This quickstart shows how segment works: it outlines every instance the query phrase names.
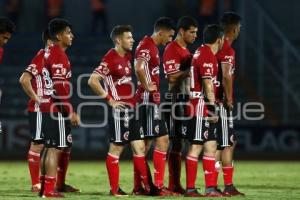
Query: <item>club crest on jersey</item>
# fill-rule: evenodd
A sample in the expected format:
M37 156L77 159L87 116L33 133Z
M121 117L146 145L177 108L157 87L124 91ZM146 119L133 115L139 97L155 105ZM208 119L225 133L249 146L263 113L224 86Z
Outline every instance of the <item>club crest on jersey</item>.
M63 64L53 64L52 67L55 68L63 68Z
M151 56L150 55L150 51L148 49L144 49L140 51L141 55L142 59L143 58L148 62L150 60Z
M141 139L142 138L144 138L144 132L143 127L140 127L139 131Z
M118 69L122 69L123 68L122 65L118 65Z
M130 71L129 67L125 67L125 73L128 74L130 73Z

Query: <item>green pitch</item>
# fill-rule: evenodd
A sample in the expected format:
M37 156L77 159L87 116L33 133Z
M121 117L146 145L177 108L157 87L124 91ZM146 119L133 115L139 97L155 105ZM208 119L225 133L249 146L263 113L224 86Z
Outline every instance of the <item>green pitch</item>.
M247 195L245 198L229 198L232 199L270 199L275 200L290 199L288 200L300 199L300 162L236 162L236 166L235 183L238 188ZM80 188L82 192L78 194L66 194L66 199L84 199L88 200L95 199L101 200L110 199L117 199L112 197L108 196L109 187L105 164L103 161L99 162L71 162L67 179L70 184ZM0 162L0 199L6 200L33 199L37 199L36 195L30 192L30 180L26 162ZM131 192L133 184L132 167L130 161L122 161L120 166L121 172L120 185L125 192ZM200 189L203 194L203 183L202 166L199 162L197 185ZM130 196L122 199L128 199L132 198L139 199L152 199L153 197ZM162 199L190 199L182 197L166 197ZM185 172L183 167L182 182L185 186ZM220 176L221 189L224 184ZM163 197L156 197L157 200Z

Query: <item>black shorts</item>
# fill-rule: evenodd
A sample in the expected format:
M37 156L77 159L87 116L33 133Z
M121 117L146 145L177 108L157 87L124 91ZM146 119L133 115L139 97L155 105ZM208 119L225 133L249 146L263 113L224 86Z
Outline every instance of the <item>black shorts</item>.
M135 109L129 107L124 110L116 109L110 109L109 112L109 122L110 142L113 143L122 145L134 140L139 140L144 139L144 132L142 127L139 121L136 120Z
M70 120L66 118L60 113L43 113L43 128L45 144L45 147L52 148L61 148L70 147L72 146L72 142L71 127Z
M170 138L175 138L173 137L180 138L186 138L186 132L184 128L184 124L186 119L185 110L186 112L186 106L189 100L189 96L185 94L174 94L166 93L165 98L164 107L163 105L165 119L169 133Z
M208 122L207 117L199 116L195 116L191 119L186 121L185 124L185 128L187 131L187 138L190 143L194 144L198 144L203 145L205 142L210 141L215 141L216 139L216 125Z
M42 112L29 112L29 122L31 138L31 141L38 144L44 144L44 140L43 125L43 117Z
M137 116L137 120L140 121L141 125L142 125L145 137L145 138L160 137L168 134L168 131L166 123L164 119L164 115L160 111L158 105L154 104L140 104L136 107L138 115Z
M228 111L221 103L219 106L219 119L217 125L217 134L218 150L222 150L226 147L231 146L234 144L236 140L236 136L234 130L233 120L232 111Z

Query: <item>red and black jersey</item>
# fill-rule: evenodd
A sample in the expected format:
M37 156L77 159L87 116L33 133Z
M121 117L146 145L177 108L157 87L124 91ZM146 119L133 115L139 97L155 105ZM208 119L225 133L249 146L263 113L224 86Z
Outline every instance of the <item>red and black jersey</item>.
M217 54L216 56L219 64L221 66L219 71L220 71L218 78L222 86L222 64L229 64L231 68L230 69L230 74L233 78L234 80L235 64L235 50L232 48L227 39L225 39L224 44L222 48ZM220 89L217 95L217 98L220 100L224 100L225 97L224 94L222 87L220 87ZM233 84L232 86L231 85L233 91ZM231 97L232 99L234 98L232 97Z
M52 87L53 87L51 78L48 69L44 67L44 56L46 51L43 49L41 49L32 60L30 66L29 64L25 70L25 71L31 74L33 78L31 80L31 84L34 91L41 99L43 101L39 104L31 99L29 100L28 105L28 111L31 112L49 112L52 101L51 94L52 96L53 91Z
M160 76L159 78L160 68L159 70L160 62L159 51L157 46L152 38L148 36L145 36L139 43L139 44L136 49L135 54L135 61L139 59L143 59L146 63L144 67L145 71L147 84L154 81L157 87L157 92L148 93L143 87L140 82L138 82L138 86L137 93L136 93L138 101L145 103L151 102L154 103L159 104L160 102Z
M191 81L190 90L191 94L190 97L190 101L193 106L193 108L196 108L199 101L199 98L203 98L205 94L204 93L202 79L211 78L214 85L214 91L215 95L220 84L217 80L218 72L218 65L217 60L215 56L209 46L203 45L197 49L193 56L191 69L190 71ZM193 109L188 109L188 114L190 115L194 115L197 114L191 110ZM204 113L205 117L207 115L206 108L205 106L204 108Z
M57 106L60 112L67 113L71 113L73 110L72 106L70 102L71 90L71 86L70 79L72 75L70 63L68 58L65 52L61 47L57 45L52 45L54 46L49 47L49 51L45 53L45 66L49 71L50 72L53 83L53 87L54 93L53 98L53 102L58 103L62 106Z
M176 41L173 41L167 45L164 52L163 57L163 61L164 73L167 75L179 72L180 70L180 65L187 60L190 59L191 55L190 51L186 48L181 47Z
M128 53L123 57L118 54L115 49L111 49L102 59L100 65L93 72L100 75L104 80L106 90L109 94L115 100L122 101L129 104L129 105L133 106L135 105L134 92L134 85L132 81L132 68L131 63L132 57L130 53Z

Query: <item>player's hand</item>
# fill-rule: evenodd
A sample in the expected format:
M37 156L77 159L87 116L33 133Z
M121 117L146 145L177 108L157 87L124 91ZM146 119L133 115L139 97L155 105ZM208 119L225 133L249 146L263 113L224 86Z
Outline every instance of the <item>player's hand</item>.
M38 96L35 96L33 99L36 103L41 104L42 103L42 99Z
M117 109L121 109L122 110L126 108L126 104L125 103L121 101L117 101L111 98L108 102L108 103L112 108Z
M157 91L157 87L155 83L156 82L153 82L149 83L145 89L147 90L145 91L152 92Z
M78 115L76 114L78 113L73 112L72 114L71 112L70 118L71 124L74 126L78 126L80 121L80 119Z

